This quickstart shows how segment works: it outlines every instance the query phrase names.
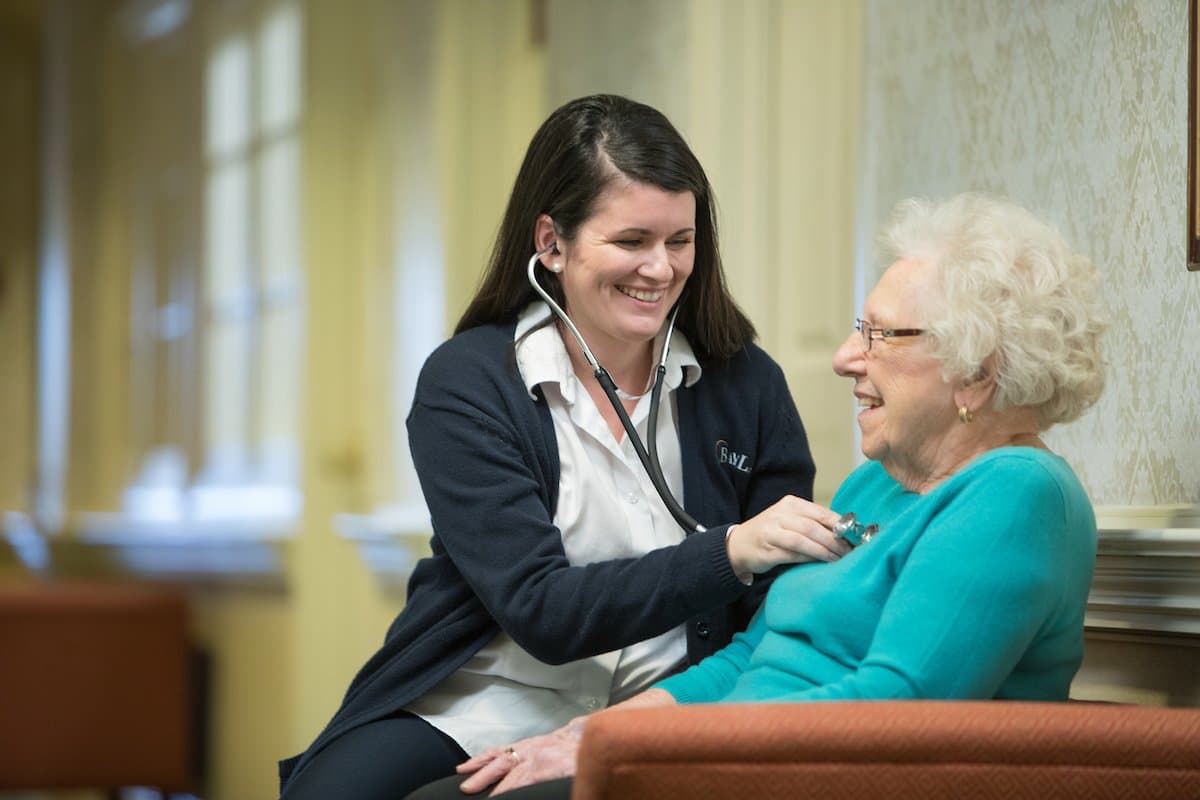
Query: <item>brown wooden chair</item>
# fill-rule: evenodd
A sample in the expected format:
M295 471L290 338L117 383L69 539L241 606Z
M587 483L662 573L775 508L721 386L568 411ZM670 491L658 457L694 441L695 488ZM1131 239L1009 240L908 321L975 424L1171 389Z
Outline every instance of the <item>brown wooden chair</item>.
M185 597L163 588L104 584L41 582L0 587L0 790L107 789L128 786L150 786L165 792L190 790L195 784L194 693L192 654Z
M888 702L707 705L605 712L588 721L581 747L572 800L645 798L699 800L714 798L876 798L925 800L1086 798L1092 800L1163 798L1200 798L1200 709L1174 709L1081 703L951 702Z

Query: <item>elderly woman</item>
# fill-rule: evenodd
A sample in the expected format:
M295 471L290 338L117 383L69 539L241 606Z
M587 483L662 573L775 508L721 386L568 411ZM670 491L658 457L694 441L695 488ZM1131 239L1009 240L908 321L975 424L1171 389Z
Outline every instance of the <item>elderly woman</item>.
M882 699L1064 699L1083 655L1082 624L1095 550L1095 521L1088 497L1068 463L1048 449L1040 435L1056 423L1072 421L1097 400L1104 382L1099 340L1104 326L1096 303L1093 267L1053 230L1016 205L982 196L962 195L941 203L911 200L901 204L885 237L896 257L869 296L853 332L834 355L834 370L852 380L866 461L843 482L831 505L845 516L832 529L859 546L840 561L797 565L778 578L747 630L714 655L621 704L627 707L681 703ZM497 784L496 792L571 775L583 717L551 734L487 751L459 767L468 794ZM836 515L811 503L813 525ZM570 781L558 780L535 790L564 792Z

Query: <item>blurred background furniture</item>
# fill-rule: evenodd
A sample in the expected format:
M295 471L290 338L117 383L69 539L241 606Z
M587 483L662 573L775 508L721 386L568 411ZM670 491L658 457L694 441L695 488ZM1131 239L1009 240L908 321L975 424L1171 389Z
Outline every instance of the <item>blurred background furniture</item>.
M654 797L660 800L722 798L877 798L926 800L1056 798L1200 798L1200 710L1085 703L949 702L880 702L687 706L603 713L589 721L581 747L572 800Z
M49 581L0 586L0 790L105 789L114 792L121 786L147 786L164 792L191 790L196 780L195 679L186 600L180 593L162 587Z

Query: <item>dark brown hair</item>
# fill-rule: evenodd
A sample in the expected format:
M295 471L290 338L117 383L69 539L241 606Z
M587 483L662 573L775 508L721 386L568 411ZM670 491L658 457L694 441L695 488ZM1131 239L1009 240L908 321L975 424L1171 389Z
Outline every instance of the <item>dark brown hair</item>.
M693 270L681 299L677 327L684 332L699 358L727 359L754 340L755 329L733 300L726 287L718 245L715 206L709 182L698 160L682 137L662 113L651 107L616 95L595 95L572 100L554 111L533 136L517 176L486 270L474 297L455 327L455 334L483 324L512 322L537 295L528 283L525 270L533 251L536 219L544 212L553 220L559 239L573 241L581 224L591 216L598 198L617 175L670 192L691 191L696 201L695 260ZM565 305L560 283L552 276L547 279L547 289L560 305Z

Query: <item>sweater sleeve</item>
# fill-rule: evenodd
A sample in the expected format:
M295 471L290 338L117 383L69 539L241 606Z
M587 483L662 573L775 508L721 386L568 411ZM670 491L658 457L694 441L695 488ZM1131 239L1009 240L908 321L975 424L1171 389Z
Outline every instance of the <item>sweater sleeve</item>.
M761 641L766 630L765 613L761 608L752 619L746 631L738 633L726 647L683 672L658 682L655 686L669 692L680 704L714 702L718 701L732 689L738 678L746 668L755 649Z
M782 701L881 699L963 699L992 697L1060 604L1061 583L1059 572L1072 553L1065 501L1059 484L1040 466L1015 460L997 460L985 479L973 481L931 520L910 554L885 605L869 650L858 669L839 681L773 698Z
M702 611L726 605L747 592L728 563L724 540L726 525L689 535L682 543L635 557L571 566L547 503L546 484L556 477L541 473L528 430L522 429L516 417L484 382L462 386L463 363L443 366L435 362L426 366L408 422L410 447L435 530L434 557L447 556L498 625L522 647L545 663L556 664L611 651L660 634Z

